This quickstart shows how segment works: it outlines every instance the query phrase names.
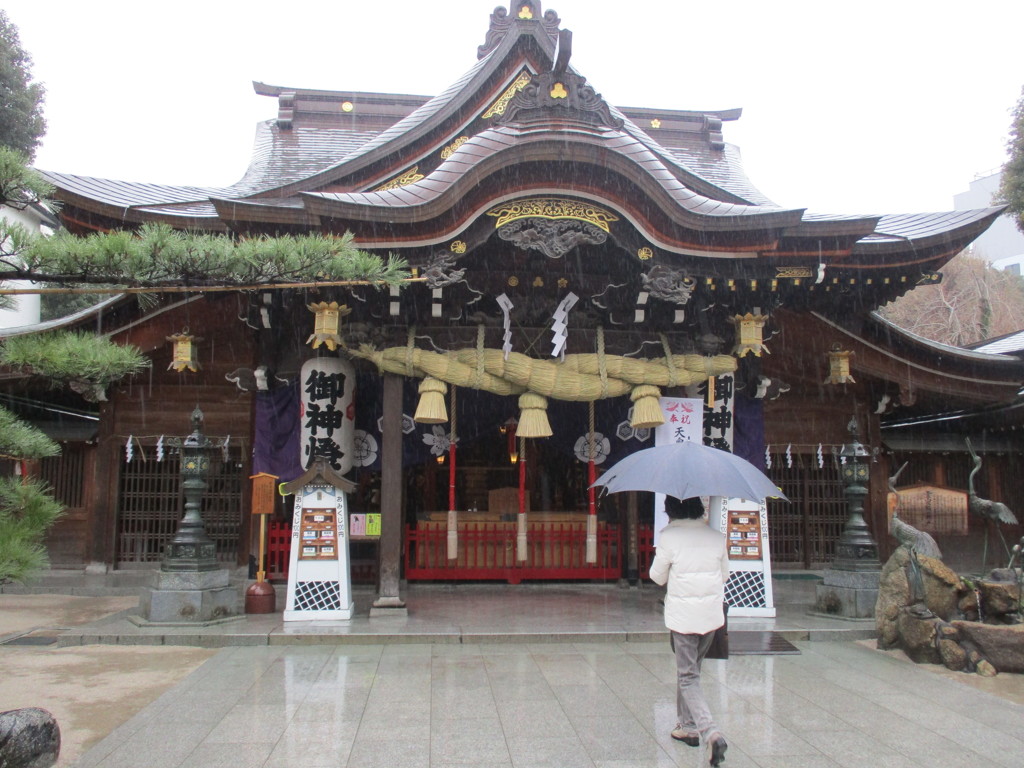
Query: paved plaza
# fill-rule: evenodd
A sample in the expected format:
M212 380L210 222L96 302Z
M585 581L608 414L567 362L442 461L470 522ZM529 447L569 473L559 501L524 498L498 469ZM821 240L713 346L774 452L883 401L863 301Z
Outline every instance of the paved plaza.
M169 635L130 638L107 631L124 625L133 598L67 598L78 613L70 645L0 645L0 660L7 672L0 690L5 699L54 696L74 685L82 707L91 705L86 723L108 717L59 763L94 768L250 767L444 768L462 766L525 768L635 768L706 765L706 755L668 737L674 722L674 665L665 635L646 623L656 604L656 591L581 587L515 588L491 587L411 590L409 618L377 621L377 639L335 628L282 628L278 617L247 617L242 624L276 623L261 642L217 648L165 644ZM856 627L825 629L808 616L807 640L795 640L800 655L749 655L705 663L705 691L730 744L725 767L814 768L829 766L1020 766L1024 747L1024 689L1019 676L1004 675L990 680L914 665L900 654L877 652L871 640L856 640ZM39 625L71 622L57 610L55 596L5 595L0 595L0 642L19 615L15 636L42 636ZM734 620L738 632L772 623L795 639L800 612L788 607L781 619ZM37 626L24 617L33 600L50 601ZM75 660L56 675L40 665L63 656ZM431 625L453 629L430 638L424 630ZM210 636L215 646L229 639L223 628ZM80 714L73 706L64 716L70 726ZM89 615L88 600L106 600ZM429 607L434 618L418 615Z

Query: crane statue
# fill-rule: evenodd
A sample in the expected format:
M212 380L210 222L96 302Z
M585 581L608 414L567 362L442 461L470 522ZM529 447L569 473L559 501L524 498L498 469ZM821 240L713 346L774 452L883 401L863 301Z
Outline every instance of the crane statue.
M969 438L965 438L965 442L974 464L968 478L968 510L973 514L980 517L986 521L986 529L983 547L982 567L984 571L987 559L988 528L989 522L995 523L996 529L1009 557L1010 551L999 524L1017 525L1018 521L1013 512L1003 503L977 497L974 486L974 477L982 467L982 461L979 455L974 451Z
M905 462L889 479L889 500L893 513L890 525L890 532L899 542L911 552L942 560L941 551L934 539L929 533L920 530L900 519L898 515L898 493L894 484L898 477L906 467L909 462Z

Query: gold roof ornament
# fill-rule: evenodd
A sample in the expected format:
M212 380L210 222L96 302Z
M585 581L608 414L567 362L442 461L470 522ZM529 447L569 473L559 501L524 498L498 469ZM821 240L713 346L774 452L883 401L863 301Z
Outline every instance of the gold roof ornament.
M531 81L531 76L530 72L524 70L506 90L482 116L482 119L489 119L495 116L504 114L509 103L516 94L523 90Z
M320 302L307 305L309 310L315 313L315 325L313 334L308 338L306 343L311 345L314 350L318 348L325 343L329 350L335 351L342 342L339 332L340 318L349 314L352 310L346 305L340 305L336 302Z
M741 358L750 352L759 358L762 353L771 354L763 340L763 329L769 317L758 313L748 313L744 315L736 315L729 319L736 329L736 343L732 352L736 357Z
M852 351L842 350L840 343L835 343L827 354L829 359L829 375L823 383L836 385L850 383L856 383L850 372L850 359L854 354Z
M380 192L392 190L415 183L425 178L424 174L419 172L419 166L417 165L405 171L397 177L377 187L373 192Z
M495 229L499 229L510 222L530 218L541 218L555 220L575 220L591 224L610 234L610 225L620 219L615 214L592 203L561 198L538 197L521 199L499 205L487 211L487 215L495 218Z
M172 360L167 370L174 370L180 373L186 370L197 372L202 368L196 357L197 349L194 343L200 340L188 333L188 329L186 328L180 333L165 338L173 343Z

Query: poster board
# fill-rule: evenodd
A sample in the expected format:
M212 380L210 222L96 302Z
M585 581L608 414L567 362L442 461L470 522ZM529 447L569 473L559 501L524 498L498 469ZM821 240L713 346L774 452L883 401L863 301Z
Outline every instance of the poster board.
M726 534L730 566L730 576L726 585L726 601L730 604L729 615L739 617L776 617L773 595L766 503L735 498L711 497L708 506L709 526Z
M664 423L654 429L655 447L673 443L690 441L701 442L703 431L703 398L694 398L660 397L659 404L665 418ZM654 507L653 542L656 547L662 529L670 522L664 510L665 494L655 494Z
M304 621L349 620L354 615L350 571L347 494L318 475L295 491L289 574L284 621Z

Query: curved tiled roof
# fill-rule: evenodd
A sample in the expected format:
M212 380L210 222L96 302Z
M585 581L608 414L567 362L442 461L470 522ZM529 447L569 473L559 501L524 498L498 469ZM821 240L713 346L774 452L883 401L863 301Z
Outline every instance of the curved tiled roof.
M517 155L510 151L528 144L535 145L551 141L560 149L564 147L568 131L528 130L507 125L493 127L474 136L461 146L433 172L418 182L386 191L354 193L306 193L305 198L316 198L324 202L325 210L333 202L351 207L390 208L398 209L421 206L437 199L451 190L472 170L488 165L487 174L503 166L502 154L510 154L509 163L515 162ZM641 173L652 178L668 197L684 212L704 217L737 219L755 217L785 216L789 226L799 221L800 212L778 208L724 202L694 192L666 167L663 161L643 143L631 134L607 128L600 130L578 130L572 134L576 143L593 145L605 153L610 163L617 156L635 174ZM474 184L479 183L479 174L474 176Z
M658 155L664 161L681 169L738 198L737 202L745 202L753 205L776 207L772 201L757 189L747 176L743 168L738 147L727 144L721 149L714 149L702 134L695 134L692 140L686 141L686 147L670 149L662 145L620 111L613 108L612 112L623 119L623 129Z
M777 206L746 177L738 149L722 139L721 123L739 118L740 110L709 112L610 108L592 88L567 110L534 103L519 123L514 110L476 133L437 166L438 151L468 126L480 126L484 104L491 105L524 68L534 71L554 65L555 45L549 31L536 24L514 22L496 44L450 87L434 98L305 90L255 84L257 92L279 98L279 118L258 123L251 162L241 180L224 188L134 183L48 172L43 173L71 206L128 224L158 219L182 228L226 229L231 221L316 227L318 215L335 217L345 226L356 226L363 215L372 227L421 221L446 214L454 222L458 206L490 179L494 187L526 159L535 160L534 168L571 162L592 172L591 178L624 178L644 200L607 198L612 207L650 208L650 240L671 249L686 241L669 235L672 225L689 229L689 233L726 233L721 242L700 250L728 250L741 240L747 249L776 250L776 255L802 257L814 238L829 238L834 252L880 258L900 252L904 262L932 263L951 254L944 251L977 235L999 209L882 216L821 214ZM518 187L600 198L602 193L538 174ZM421 162L424 179L383 191L372 191ZM587 81L570 66L564 73L567 83L582 90ZM600 101L605 111L586 114L585 99ZM642 122L650 118L652 133L642 129L626 112ZM470 204L477 207L489 204L482 191ZM353 112L350 97L368 108ZM430 236L441 236L441 225Z
M874 234L867 239L874 241L918 239L932 236L943 233L951 228L958 227L973 223L992 214L1001 212L1005 206L980 209L943 212L908 214L891 214L882 216Z
M324 126L297 125L283 130L274 119L258 123L252 160L246 173L240 181L230 187L226 196L241 197L261 193L287 185L297 183L337 165L340 159L357 153L380 134L374 131L354 131L349 129Z
M212 196L223 196L232 194L230 188L179 186L121 181L85 176L58 173L47 171L38 171L44 178L59 189L72 195L94 201L103 205L124 209L147 205L154 205L193 202L208 200Z

